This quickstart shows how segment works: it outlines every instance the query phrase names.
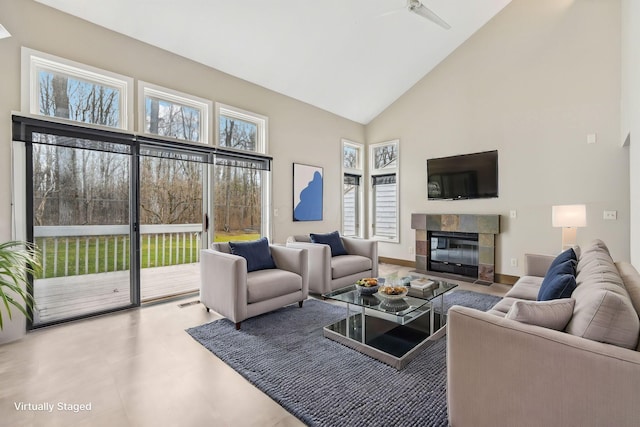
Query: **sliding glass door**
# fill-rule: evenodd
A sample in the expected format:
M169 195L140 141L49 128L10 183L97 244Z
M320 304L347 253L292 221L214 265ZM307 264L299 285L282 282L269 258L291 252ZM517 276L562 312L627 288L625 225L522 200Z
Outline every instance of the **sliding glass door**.
M208 165L196 156L195 162L191 158L194 154L187 151L167 151L157 148L149 149L143 148L142 153L148 154L140 157L140 201L139 205L140 227L141 302L198 291L200 282L200 251L206 238L202 233L206 231L206 176Z
M32 323L36 326L108 311L132 305L130 252L131 194L132 157L129 146L79 138L34 132L32 136L33 142L27 149L28 172L31 176L32 227L34 240L41 252L43 267L41 276L34 278L33 287L35 301Z
M16 191L26 219L19 238L34 242L41 253L44 267L41 276L33 278L31 287L35 298L31 327L38 327L137 306L146 301L197 292L200 284L200 251L215 237L209 227L219 226L219 240L234 240L254 238L267 233L266 185L272 158L251 153L243 153L202 144L194 144L33 118L13 116L13 140L24 159L24 176L16 183ZM215 212L215 219L208 216L208 208ZM214 194L209 202L208 193Z

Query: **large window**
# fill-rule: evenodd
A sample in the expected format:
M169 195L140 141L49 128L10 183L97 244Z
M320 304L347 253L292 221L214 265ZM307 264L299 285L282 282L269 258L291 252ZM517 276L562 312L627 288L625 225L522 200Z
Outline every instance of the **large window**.
M362 144L346 140L342 140L343 176L342 217L342 234L345 236L363 237L363 200L362 187L363 165L363 155L364 149Z
M214 215L213 224L215 241L248 240L263 236L269 236L269 195L268 174L250 162L220 156L216 161L214 175ZM218 146L236 150L240 153L244 152L267 153L267 117L221 104L216 104L217 138Z
M395 140L371 145L369 150L371 181L371 208L370 217L372 238L388 241L398 242L399 197L398 193L399 141Z
M127 77L29 49L23 48L22 52L23 70L28 71L28 77L23 78L23 111L28 111L32 114L54 117L85 123L123 129L130 129L131 124L133 96L130 89L134 81Z
M139 82L139 99L143 100L140 111L140 129L145 133L153 135L165 136L188 141L207 143L209 139L209 125L212 102L194 96L163 88L144 82Z

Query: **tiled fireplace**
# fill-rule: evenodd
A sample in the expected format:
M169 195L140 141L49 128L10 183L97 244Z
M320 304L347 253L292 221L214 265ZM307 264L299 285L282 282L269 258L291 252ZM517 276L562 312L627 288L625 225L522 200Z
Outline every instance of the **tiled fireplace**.
M458 276L463 276L479 283L491 284L494 280L495 270L495 237L499 232L499 215L447 214L433 214L413 213L412 218L412 227L415 231L416 249L416 271L424 274L433 273L452 274Z

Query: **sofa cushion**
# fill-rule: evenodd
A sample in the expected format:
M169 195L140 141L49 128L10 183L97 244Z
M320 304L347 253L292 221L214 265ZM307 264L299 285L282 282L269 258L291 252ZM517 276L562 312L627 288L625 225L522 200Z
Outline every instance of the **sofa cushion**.
M638 343L638 336L640 328L640 322L629 298L609 290L603 289L595 289L584 295L576 295L576 304L573 316L566 329L570 334L597 341L631 349L635 349Z
M540 288L543 278L535 276L521 276L518 280L514 286L505 294L505 297L509 297L521 299L528 300L536 301L537 299Z
M630 262L617 262L616 266L624 282L625 288L637 313L640 314L640 275ZM640 352L640 338L636 350Z
M285 270L275 269L267 269L265 270L257 270L247 274L247 303L253 303L268 300L302 290L302 277L294 273Z
M332 279L335 279L366 271L371 270L372 268L372 260L366 257L357 255L342 255L340 256L332 257L331 262L331 269Z
M504 298L503 298L491 308L488 312L498 316L503 317L508 313L514 303L520 300L515 298L505 296Z
M268 241L266 237L254 241L242 242L229 242L230 249L232 254L244 257L247 262L247 271L249 272L266 269L272 269L276 267L271 254Z
M565 329L572 316L575 302L573 298L565 298L561 299L556 299L548 301L515 301L508 312L505 317L514 320L524 323L543 327L560 331Z
M602 241L596 240L590 246L583 249L578 266L578 274L576 278L578 285L571 296L576 300L573 317L567 326L566 331L571 334L593 340L628 348L636 348L640 331L640 320L615 264L612 259L606 246Z
M537 300L540 301L547 301L553 299L566 298L570 297L576 286L575 274L576 270L576 261L572 259L569 259L549 269L541 284Z
M338 230L333 232L324 234L319 234L311 233L310 236L311 242L315 243L326 244L330 246L332 257L343 255L347 255L347 252L345 248L341 239Z

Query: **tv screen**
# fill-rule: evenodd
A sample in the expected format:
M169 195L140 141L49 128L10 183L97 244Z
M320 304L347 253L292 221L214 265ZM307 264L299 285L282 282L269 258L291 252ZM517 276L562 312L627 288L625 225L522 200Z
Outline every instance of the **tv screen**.
M428 193L428 199L451 199L455 200L462 199L487 198L498 197L498 150L485 152L431 159L427 159Z

